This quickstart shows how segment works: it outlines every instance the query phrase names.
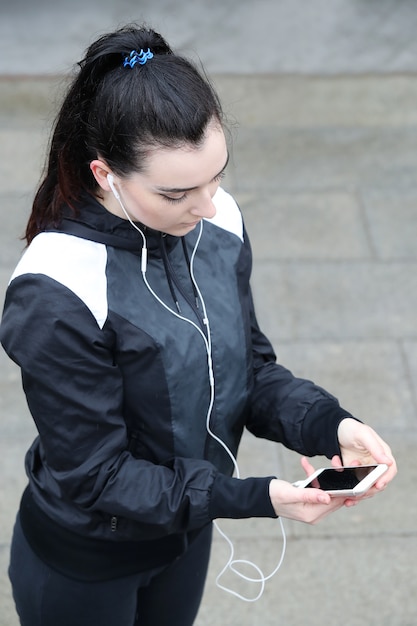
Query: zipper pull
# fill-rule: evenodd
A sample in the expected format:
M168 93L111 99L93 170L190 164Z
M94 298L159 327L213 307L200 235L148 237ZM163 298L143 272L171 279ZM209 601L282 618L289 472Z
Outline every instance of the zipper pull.
M116 516L112 516L111 519L111 531L114 532L117 530L118 518Z

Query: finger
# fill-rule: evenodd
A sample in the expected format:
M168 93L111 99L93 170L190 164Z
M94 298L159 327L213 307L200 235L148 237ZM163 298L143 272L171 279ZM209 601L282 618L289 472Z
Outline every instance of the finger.
M387 472L383 474L381 478L377 481L374 487L379 492L384 490L387 486L389 482L393 479L397 472L397 469L395 464L389 468Z
M332 466L336 468L345 466L347 466L343 464L341 459L339 455L334 455L332 458L331 462ZM347 465L351 466L362 465L361 461L358 459L349 459Z
M394 462L393 457L387 453L387 452L381 444L375 442L375 440L371 439L368 444L367 448L372 456L376 462L386 464L390 467Z
M359 441L360 445L371 454L374 459L379 463L384 463L391 467L395 462L389 447L370 426L366 428L362 429L361 428Z
M360 466L363 464L361 460L357 458L355 459L349 459L345 467L351 466Z
M313 488L306 489L300 489L300 497L297 499L305 504L324 504L329 505L331 502L331 498L329 494L319 489Z
M316 505L316 508L314 516L314 524L319 522L330 514L338 510L343 507L344 503L343 499L339 498L331 498L331 503L325 506L323 505Z
M356 506L359 502L359 500L355 499L346 499L344 502L344 506L348 508L349 508Z
M312 475L315 471L315 469L311 464L308 459L304 456L301 459L301 464L307 476L308 476Z
M378 463L383 463L388 465L388 471L382 475L374 487L379 490L384 489L389 482L394 478L397 472L397 465L389 447L372 429L369 429L371 434L370 437L371 441L369 442L368 449L374 460Z

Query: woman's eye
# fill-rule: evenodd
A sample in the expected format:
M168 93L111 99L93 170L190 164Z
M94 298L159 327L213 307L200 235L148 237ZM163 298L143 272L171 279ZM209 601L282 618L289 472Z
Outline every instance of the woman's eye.
M177 198L174 198L169 196L163 195L163 198L167 201L171 203L179 203L183 201L187 196L187 194L185 194Z
M214 182L219 182L225 177L226 171L224 170L214 178Z
M178 197L174 197L163 194L162 195L163 198L168 202L173 204L180 203L186 199L188 195L189 194L185 193L182 196ZM221 181L224 177L226 172L224 170L218 174L212 181L212 183L217 183Z

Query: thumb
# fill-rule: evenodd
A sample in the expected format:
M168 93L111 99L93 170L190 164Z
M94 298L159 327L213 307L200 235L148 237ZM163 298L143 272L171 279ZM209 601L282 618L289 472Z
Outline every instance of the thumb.
M371 428L367 428L369 429L364 431L365 435L363 439L362 444L369 452L376 462L380 463L384 463L390 466L393 462L392 456L388 455L390 451L385 443Z
M299 488L295 487L299 492L299 496L298 500L305 504L330 504L331 498L329 494L325 492L320 489L312 488Z

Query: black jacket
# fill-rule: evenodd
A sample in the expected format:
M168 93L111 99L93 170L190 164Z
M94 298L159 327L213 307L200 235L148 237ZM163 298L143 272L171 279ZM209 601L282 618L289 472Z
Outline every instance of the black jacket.
M200 227L181 239L145 229L148 251L146 274L141 273L142 237L129 223L107 212L97 201L89 198L79 206L77 218L68 210L60 228L39 234L27 249L15 271L8 288L1 327L1 340L7 353L21 367L24 391L39 433L25 459L30 488L25 516L28 535L31 526L50 523L80 542L138 542L152 546L151 553L158 553L157 545L170 555L168 546L184 544L183 538L219 517L275 516L268 495L269 478L232 479L233 463L223 445L209 434L208 429L236 455L243 428L307 455L339 453L336 432L340 419L349 415L332 396L309 381L296 378L276 361L271 345L257 326L250 289L251 252L239 209L233 199L220 188L215 197L217 217L204 221L192 269L198 289L194 287L189 265ZM207 420L211 397L208 353L212 362L215 394L213 408ZM49 551L43 538L39 551Z

